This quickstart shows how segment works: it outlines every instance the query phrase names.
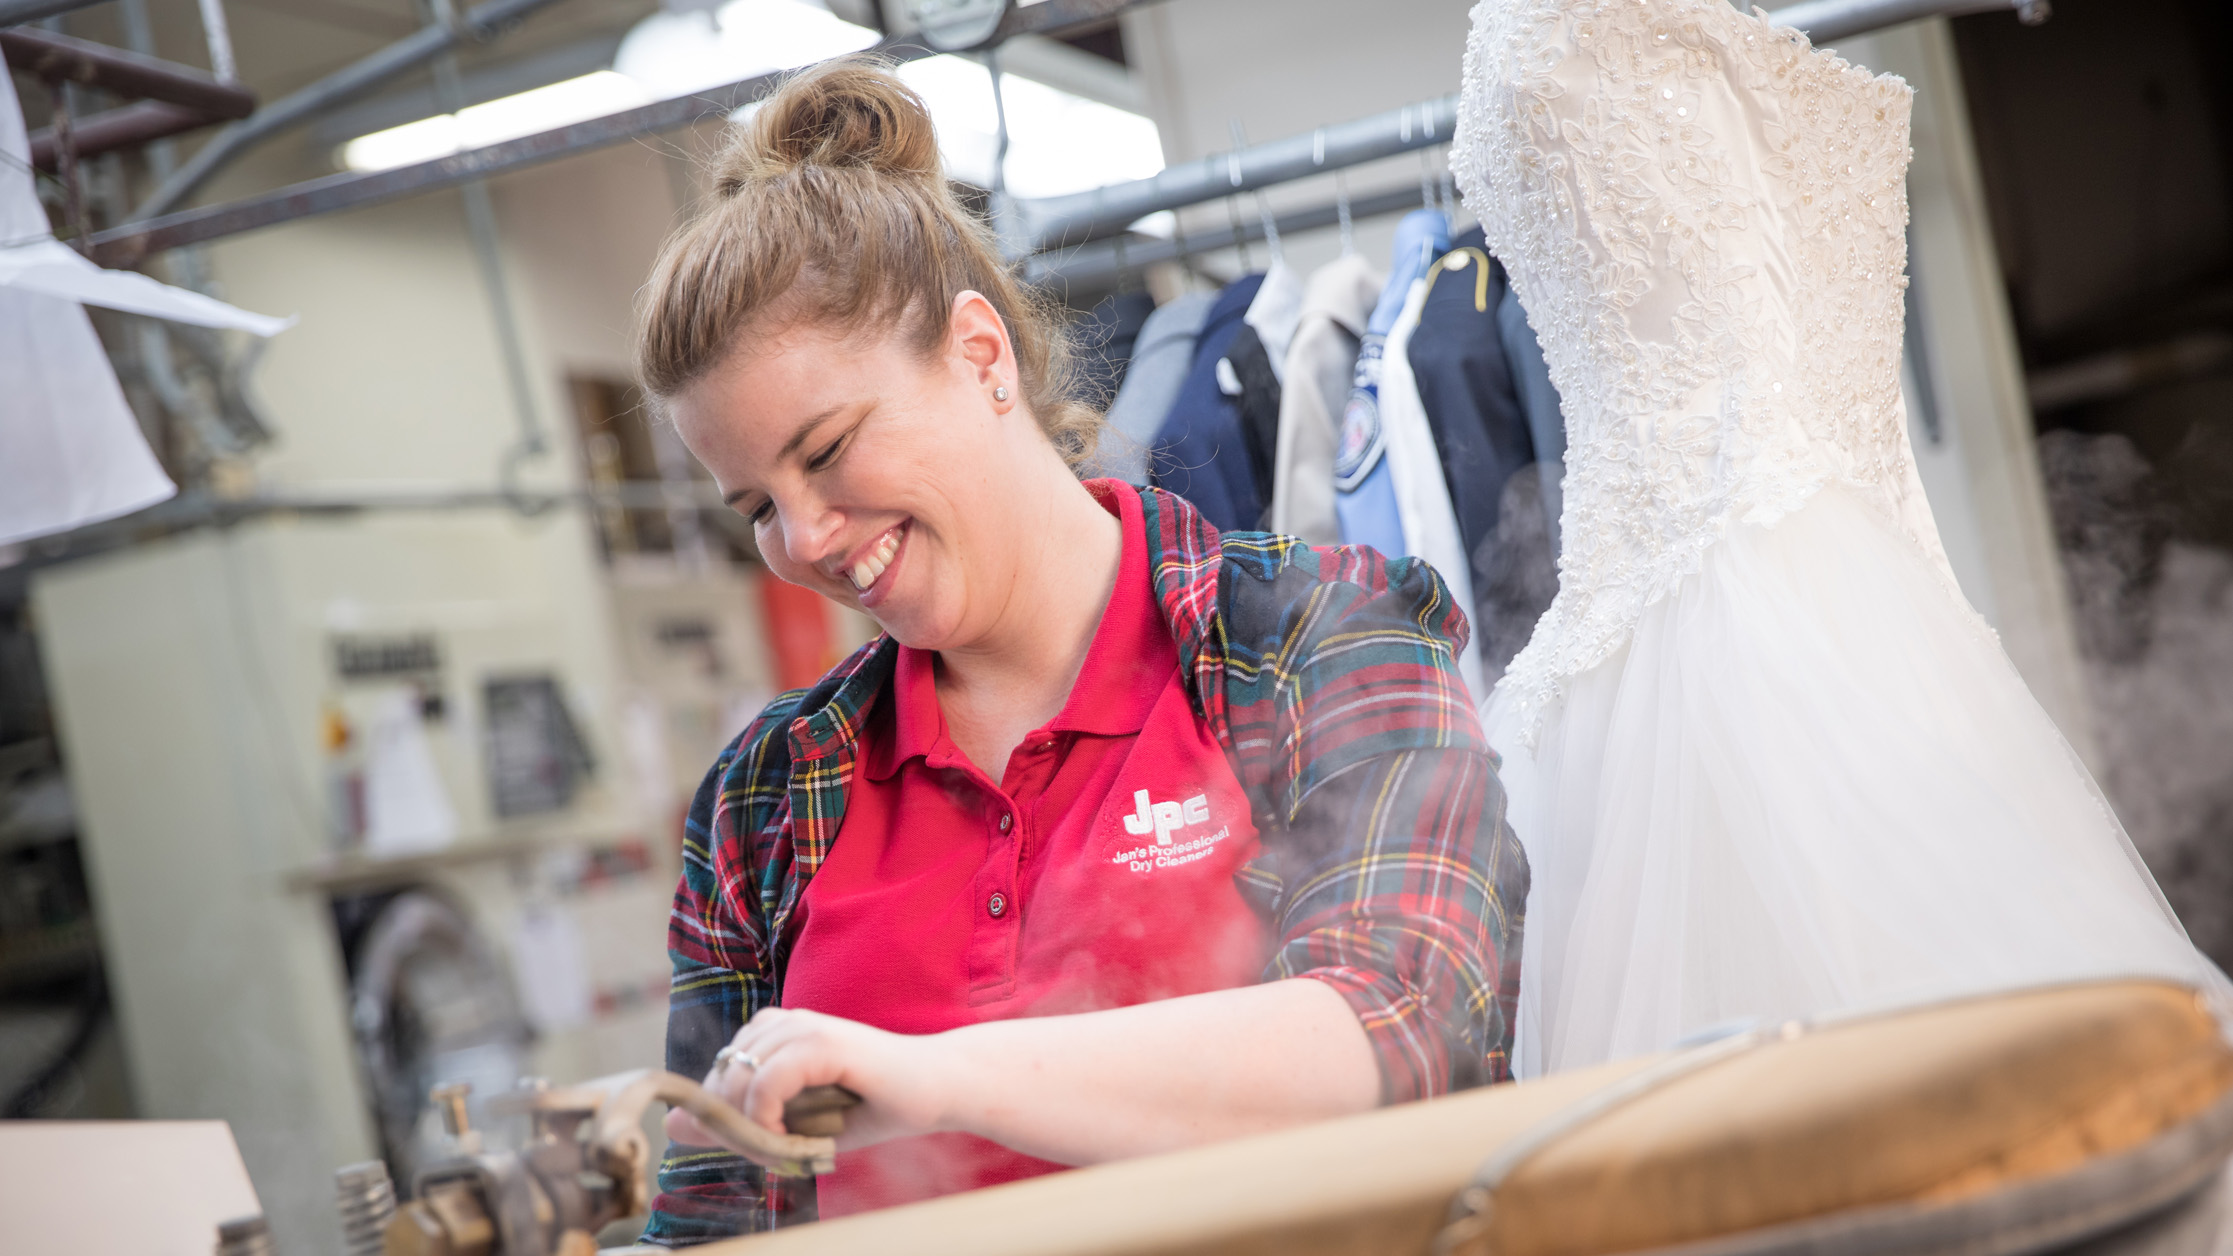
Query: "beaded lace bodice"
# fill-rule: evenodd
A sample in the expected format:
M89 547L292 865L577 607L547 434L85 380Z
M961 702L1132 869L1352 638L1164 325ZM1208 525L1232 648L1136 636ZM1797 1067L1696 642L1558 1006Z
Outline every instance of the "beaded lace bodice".
M1499 694L1519 704L1530 734L1567 679L1616 653L1648 605L1671 593L1731 526L1772 524L1831 482L1846 484L1899 523L1954 588L1912 461L1898 379L1902 337L1910 90L1899 78L1874 76L1720 0L1482 0L1475 9L1452 165L1531 318L1562 401L1568 430L1560 592L1508 673Z

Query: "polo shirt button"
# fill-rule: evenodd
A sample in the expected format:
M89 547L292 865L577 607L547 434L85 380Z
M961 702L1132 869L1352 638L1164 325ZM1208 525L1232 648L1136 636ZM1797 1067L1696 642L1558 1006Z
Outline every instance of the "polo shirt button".
M1012 813L1003 813L998 822L998 830L1005 834L1011 830L1013 825L1013 818ZM996 910L995 915L1000 914Z
M1007 909L1007 900L1003 894L997 891L991 894L988 903L988 912L993 918L1003 917Z

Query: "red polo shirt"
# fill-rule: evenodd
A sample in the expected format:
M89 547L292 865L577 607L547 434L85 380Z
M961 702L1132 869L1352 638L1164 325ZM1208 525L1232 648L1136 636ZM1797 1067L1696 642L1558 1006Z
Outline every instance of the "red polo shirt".
M890 697L870 711L839 837L802 897L781 1003L844 1017L899 1033L928 1034L988 1020L1086 1011L1250 984L1259 979L1272 943L1264 922L1239 895L1233 876L1259 849L1244 793L1182 683L1175 644L1152 595L1138 493L1111 480L1088 486L1123 526L1123 550L1117 582L1070 698L1055 719L1024 737L996 782L950 741L937 696L935 654L901 647ZM840 1156L835 1173L817 1179L822 1216L843 1215L1027 1177L1061 1168L970 1135L939 1135L891 1142Z

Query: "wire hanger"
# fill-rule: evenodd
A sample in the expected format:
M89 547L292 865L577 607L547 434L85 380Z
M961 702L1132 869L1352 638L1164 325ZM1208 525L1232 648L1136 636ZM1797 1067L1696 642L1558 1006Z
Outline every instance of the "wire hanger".
M1341 251L1344 258L1355 254L1353 219L1345 172L1337 172L1335 176L1336 186L1336 209L1338 217Z
M1200 272L1200 267L1188 240L1183 213L1172 211L1173 244L1178 257L1184 282L1184 290L1193 291Z
M1236 196L1228 195L1225 199L1231 239L1238 255L1241 270L1244 275L1253 269L1248 239L1242 226Z
M1246 147L1245 131L1241 122L1235 118L1229 120L1229 131L1232 141L1232 148L1226 159L1229 184L1235 192L1226 197L1228 216L1233 238L1241 260L1242 273L1253 271L1246 237L1237 204L1237 193L1245 182L1240 161L1240 151ZM1276 229L1270 229L1268 215L1265 220L1268 241L1275 262L1278 258L1278 245L1276 239ZM1258 212L1262 214L1263 202L1260 191L1257 196Z
M1273 266L1284 265L1283 245L1278 227L1269 207L1265 193L1260 187L1253 194L1262 230ZM1237 187L1243 182L1237 153L1246 146L1245 128L1237 118L1229 123L1234 146L1234 154L1229 160L1229 179ZM1323 161L1323 138L1321 133L1314 148L1314 158Z
M1345 258L1354 254L1353 220L1347 187L1345 170L1337 170L1334 174L1336 194L1336 209L1340 232L1341 254ZM1313 169L1323 168L1326 158L1326 129L1322 124L1313 131Z

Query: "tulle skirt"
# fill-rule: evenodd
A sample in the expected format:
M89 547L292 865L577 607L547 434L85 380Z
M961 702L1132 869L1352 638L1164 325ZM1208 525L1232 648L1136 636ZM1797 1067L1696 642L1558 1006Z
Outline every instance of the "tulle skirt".
M1506 696L1493 693L1483 712L1491 742L1503 755L1511 823L1530 857L1516 1068L1529 1076L1667 1048L1686 1036L1733 1021L1802 1017L2066 980L2125 975L2166 976L2222 991L2224 978L2192 948L2094 782L1998 647L1910 540L1857 500L1832 487L1771 527L1741 526L1706 554L1701 571L1647 611L1621 652L1571 680L1528 750Z

